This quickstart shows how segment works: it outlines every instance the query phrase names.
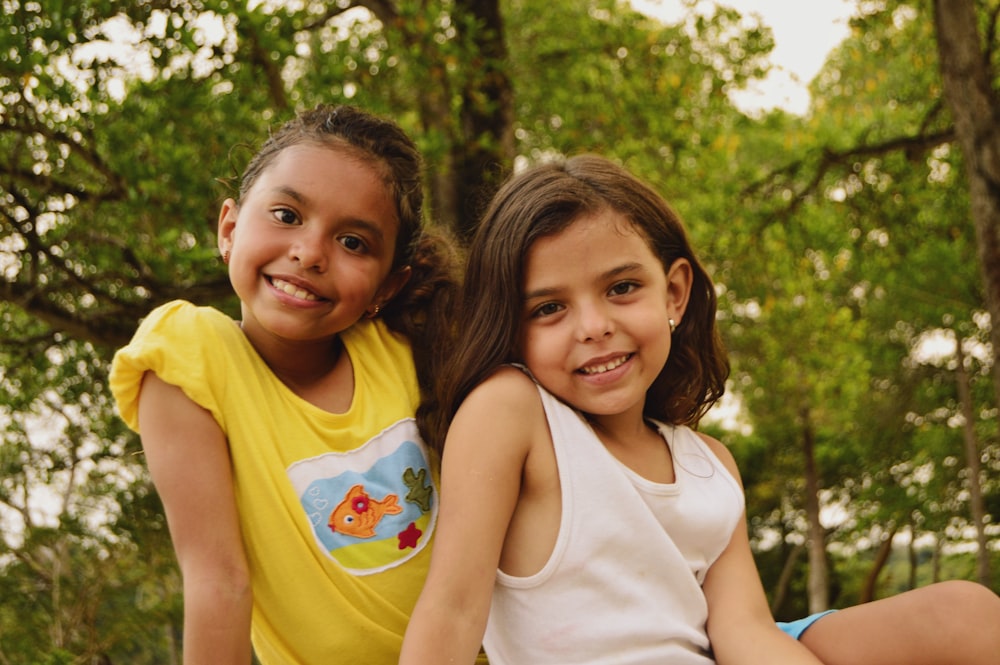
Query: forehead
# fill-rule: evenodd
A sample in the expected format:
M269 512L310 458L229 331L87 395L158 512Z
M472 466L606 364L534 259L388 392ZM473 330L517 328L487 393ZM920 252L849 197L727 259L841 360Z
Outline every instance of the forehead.
M583 214L574 219L562 230L539 238L532 243L527 252L526 269L543 267L558 258L568 259L572 262L596 261L601 263L627 254L631 259L641 257L655 260L655 256L646 237L636 225L624 215L610 208L605 208L596 212Z
M303 143L291 146L281 151L263 171L250 193L268 196L277 193L286 193L306 205L327 206L328 211L398 225L397 213L391 192L381 172L380 166L349 148L328 144Z
M304 182L314 181L331 183L334 179L355 181L378 187L383 190L388 190L380 163L348 145L335 142L317 142L309 141L290 145L277 152L269 164L263 169L262 176L269 173L276 173L286 176L291 175Z

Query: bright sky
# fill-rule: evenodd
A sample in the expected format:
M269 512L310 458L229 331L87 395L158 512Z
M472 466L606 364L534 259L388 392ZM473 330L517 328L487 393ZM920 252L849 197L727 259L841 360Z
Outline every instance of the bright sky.
M779 107L798 114L804 114L810 105L806 86L815 77L830 51L849 34L847 22L853 12L855 0L717 0L717 3L735 8L743 15L758 15L763 23L772 29L776 45L771 54L774 69L769 77L758 86L733 99L744 110ZM666 22L676 22L682 19L686 12L680 0L632 0L633 6L640 11L660 17ZM700 0L698 7L708 12L716 2L711 0Z

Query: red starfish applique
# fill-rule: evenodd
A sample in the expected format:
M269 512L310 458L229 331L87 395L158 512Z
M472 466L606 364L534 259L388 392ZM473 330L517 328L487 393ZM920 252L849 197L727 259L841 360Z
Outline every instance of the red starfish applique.
M398 549L403 550L409 548L415 548L419 539L423 532L417 528L414 522L411 522L406 529L398 534L399 544Z

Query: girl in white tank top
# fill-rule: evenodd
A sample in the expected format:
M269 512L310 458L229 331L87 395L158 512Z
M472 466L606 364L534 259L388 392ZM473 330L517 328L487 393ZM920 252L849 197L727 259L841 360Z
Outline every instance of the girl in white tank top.
M715 325L716 297L712 282L694 254L679 218L653 190L607 159L582 156L529 169L506 182L492 202L471 245L457 329L458 340L439 382L437 414L429 420L431 445L444 444L441 505L430 574L405 637L401 663L472 663L482 642L492 665L604 664L651 665L740 664L995 664L1000 648L1000 601L985 588L969 584L940 585L822 618L796 641L773 622L750 548L738 472L732 456L721 443L692 429L723 393L729 365ZM948 611L931 611L941 599L951 603Z

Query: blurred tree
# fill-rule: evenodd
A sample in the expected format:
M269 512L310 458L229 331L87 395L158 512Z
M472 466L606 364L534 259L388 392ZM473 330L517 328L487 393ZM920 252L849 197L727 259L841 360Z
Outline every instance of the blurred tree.
M742 233L747 253L723 252L717 255L742 257L720 265L738 388L747 403L764 390L775 393L747 408L755 427L805 400L811 417L825 406L844 437L818 438L815 448L823 504L850 505L850 514L834 533L826 533L827 547L879 539L908 524L931 530L943 541L969 534L962 527L990 521L971 488L994 475L995 466L977 475L953 464L963 459L960 405L953 376L943 383L923 358L926 349L956 324L966 347L987 352L968 359L974 393L972 410L984 465L992 465L997 445L996 395L976 379L996 372L995 345L989 344L990 319L981 270L981 244L970 220L956 130L943 100L929 2L860 3L851 36L836 50L811 87L814 103L810 114L799 121L774 112L753 135L759 172L746 171L743 215L733 217L740 230L731 242L738 249ZM763 485L805 483L809 457L790 458L788 443L771 454ZM770 318L775 308L817 308L824 298L829 316L849 312L833 344L813 341L824 337L815 328L836 319L814 314L804 326L798 317ZM813 491L798 494L790 489L783 493L807 518L797 530L770 525L788 537L824 537L808 509ZM830 357L823 372L799 370L803 347L830 354L851 354L842 368ZM808 386L839 383L855 393L855 402L816 401ZM790 415L785 430L754 431L755 438L796 440ZM992 34L996 12L980 7L986 34ZM819 547L811 550L810 566L822 566ZM816 606L822 605L823 583L815 584ZM851 332L865 330L853 347L847 343ZM760 342L780 338L768 352ZM794 277L812 272L812 278L798 283ZM736 159L745 166L753 160L742 155ZM985 49L987 63L997 55Z
M993 346L994 386L998 406L1000 406L1000 96L997 91L995 63L1000 62L996 47L1000 9L995 3L978 3L973 0L933 0L934 20L944 97L954 119L957 142L963 154L970 195L970 213L975 230L986 305L992 321L990 338ZM980 12L980 4L993 5L988 13Z
M954 119L957 139L963 155L970 196L970 211L976 234L979 261L987 311L990 315L994 393L996 404L1000 408L1000 98L995 87L997 78L994 63L999 61L996 52L1000 7L995 7L987 17L981 19L976 1L970 0L948 2L934 0L934 13L937 42L944 94ZM958 384L964 407L963 416L966 421L966 457L969 468L970 500L979 551L977 562L978 579L988 584L991 576L985 529L985 507L981 485L979 450L973 423L968 421L975 417L965 365L962 341L957 339Z

